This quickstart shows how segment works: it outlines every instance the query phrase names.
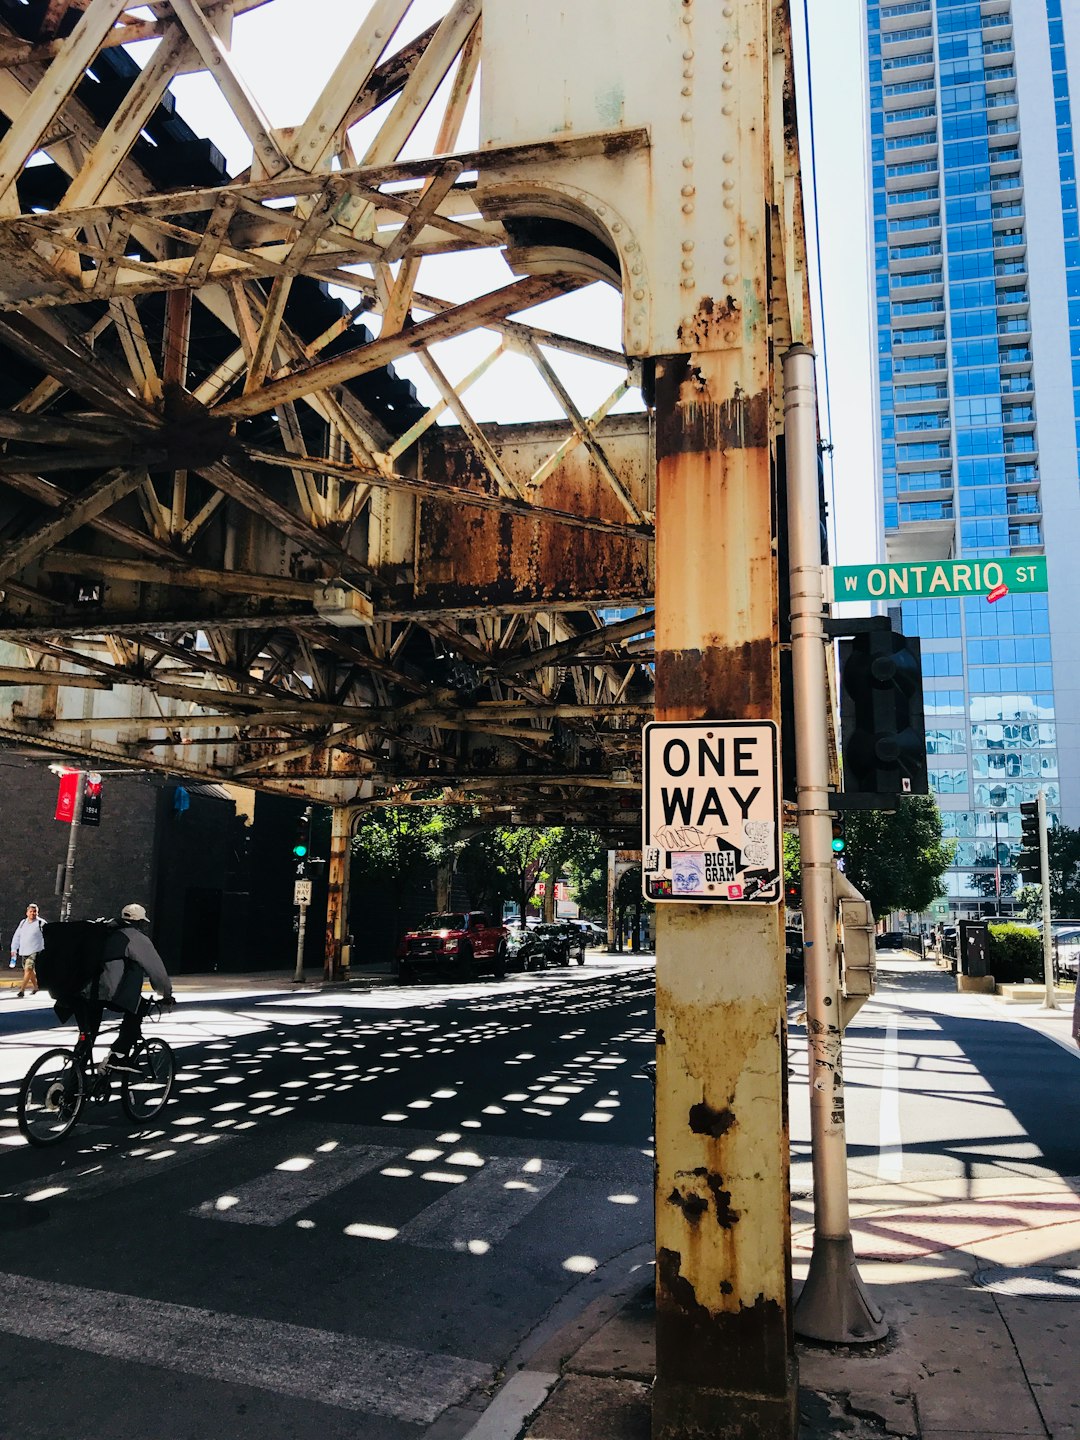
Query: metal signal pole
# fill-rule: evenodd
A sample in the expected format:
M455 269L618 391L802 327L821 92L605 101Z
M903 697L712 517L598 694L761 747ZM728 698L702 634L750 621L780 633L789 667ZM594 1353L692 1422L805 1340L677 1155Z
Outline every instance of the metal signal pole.
M815 1223L813 1252L808 1276L794 1310L795 1332L808 1338L835 1343L867 1343L881 1339L889 1331L882 1314L865 1291L856 1266L850 1230L842 1052L842 1001L838 959L829 786L828 705L817 456L817 418L813 351L796 345L784 357L785 438L798 817L801 860L808 1063Z
M77 784L70 826L64 870L64 879L60 913L60 921L66 921L70 919L74 886L75 863L87 774L80 769L77 773Z
M1044 1007L1049 1010L1059 1009L1056 999L1053 966L1053 950L1048 843L1046 800L1045 791L1040 788L1037 795L1040 859L1042 936L1045 992Z

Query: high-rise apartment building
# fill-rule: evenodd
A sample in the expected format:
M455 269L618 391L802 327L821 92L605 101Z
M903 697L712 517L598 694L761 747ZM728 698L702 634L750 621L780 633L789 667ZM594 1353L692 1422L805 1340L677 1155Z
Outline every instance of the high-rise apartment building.
M1080 126L1080 5L1074 0L866 0L881 504L886 556L896 560L1047 555L1049 594L904 604L903 630L922 637L929 766L948 835L957 839L956 866L948 877L950 906L961 917L995 905L1000 884L1004 912L1017 879L1008 864L1019 843L1019 805L1045 787L1049 813L1080 826L1080 225L1074 140Z

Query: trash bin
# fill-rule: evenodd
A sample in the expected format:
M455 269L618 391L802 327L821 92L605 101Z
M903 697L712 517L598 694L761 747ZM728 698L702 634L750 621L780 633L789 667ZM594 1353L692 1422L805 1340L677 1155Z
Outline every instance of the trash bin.
M961 921L959 925L958 970L960 974L974 978L983 978L988 974L989 934L988 924L981 921Z

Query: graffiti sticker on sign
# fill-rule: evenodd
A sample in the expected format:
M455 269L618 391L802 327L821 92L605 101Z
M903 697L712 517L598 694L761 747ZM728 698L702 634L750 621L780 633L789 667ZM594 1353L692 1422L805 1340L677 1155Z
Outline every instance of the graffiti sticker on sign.
M782 879L777 779L777 729L772 722L756 721L656 723L644 727L642 889L649 900L732 903L778 903L782 894Z

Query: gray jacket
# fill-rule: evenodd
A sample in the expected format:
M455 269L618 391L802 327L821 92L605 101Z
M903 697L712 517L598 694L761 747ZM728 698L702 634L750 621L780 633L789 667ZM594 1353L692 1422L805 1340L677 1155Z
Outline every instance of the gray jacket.
M133 1013L137 1011L144 978L148 979L155 990L168 999L172 994L172 984L163 961L149 937L138 924L123 924L106 943L106 960L98 985L98 998L113 1008Z

